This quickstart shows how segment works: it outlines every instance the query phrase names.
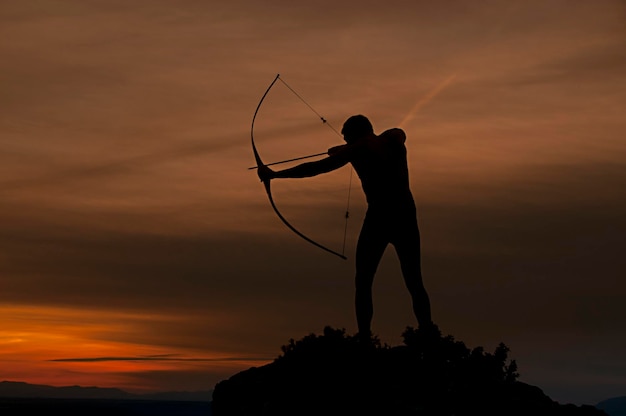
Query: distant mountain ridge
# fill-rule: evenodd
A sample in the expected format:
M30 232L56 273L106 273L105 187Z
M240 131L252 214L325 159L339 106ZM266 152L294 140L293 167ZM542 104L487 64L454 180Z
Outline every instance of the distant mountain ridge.
M626 416L626 396L621 396L608 399L602 401L595 406L600 409L601 409L610 416Z
M23 398L46 398L69 399L106 399L129 400L153 400L176 401L211 401L212 394L212 390L190 392L186 391L164 392L145 394L135 394L127 392L117 388L111 388L72 386L66 386L58 387L46 385L39 385L22 382L12 381L0 381L0 397Z

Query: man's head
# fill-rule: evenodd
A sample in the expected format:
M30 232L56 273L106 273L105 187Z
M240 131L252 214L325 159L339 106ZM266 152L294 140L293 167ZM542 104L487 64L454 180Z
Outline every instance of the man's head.
M341 131L342 135L344 136L344 140L348 143L352 141L368 135L373 133L373 127L371 123L368 118L362 115L355 115L348 118L345 122Z

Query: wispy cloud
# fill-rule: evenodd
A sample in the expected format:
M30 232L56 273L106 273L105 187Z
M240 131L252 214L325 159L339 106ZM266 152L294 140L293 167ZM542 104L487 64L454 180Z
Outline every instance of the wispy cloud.
M242 362L249 361L253 362L266 361L270 361L275 357L230 357L212 358L186 357L167 355L165 356L143 356L125 357L121 356L117 357L92 357L70 358L62 358L48 360L54 362L103 362L126 361L145 361L194 362Z

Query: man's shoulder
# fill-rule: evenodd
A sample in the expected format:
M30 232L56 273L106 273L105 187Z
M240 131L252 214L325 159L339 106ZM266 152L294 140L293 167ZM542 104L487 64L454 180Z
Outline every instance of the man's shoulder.
M406 140L406 135L404 131L402 129L398 128L393 128L386 130L378 136L385 139L397 141L403 144Z

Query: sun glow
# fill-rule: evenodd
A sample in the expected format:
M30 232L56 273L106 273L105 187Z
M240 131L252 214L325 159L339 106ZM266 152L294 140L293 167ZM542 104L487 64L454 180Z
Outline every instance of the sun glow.
M103 311L81 311L50 307L5 306L0 306L0 313L3 317L0 332L0 361L3 374L0 379L10 376L10 381L26 381L34 384L61 385L96 385L100 387L116 387L132 390L150 390L149 385L134 383L134 374L153 372L184 371L200 371L209 368L224 373L265 361L242 358L239 363L237 357L224 352L213 352L136 342L127 336L117 336L113 334L128 334L130 328L142 321L165 320L173 318L166 316L143 316Z

